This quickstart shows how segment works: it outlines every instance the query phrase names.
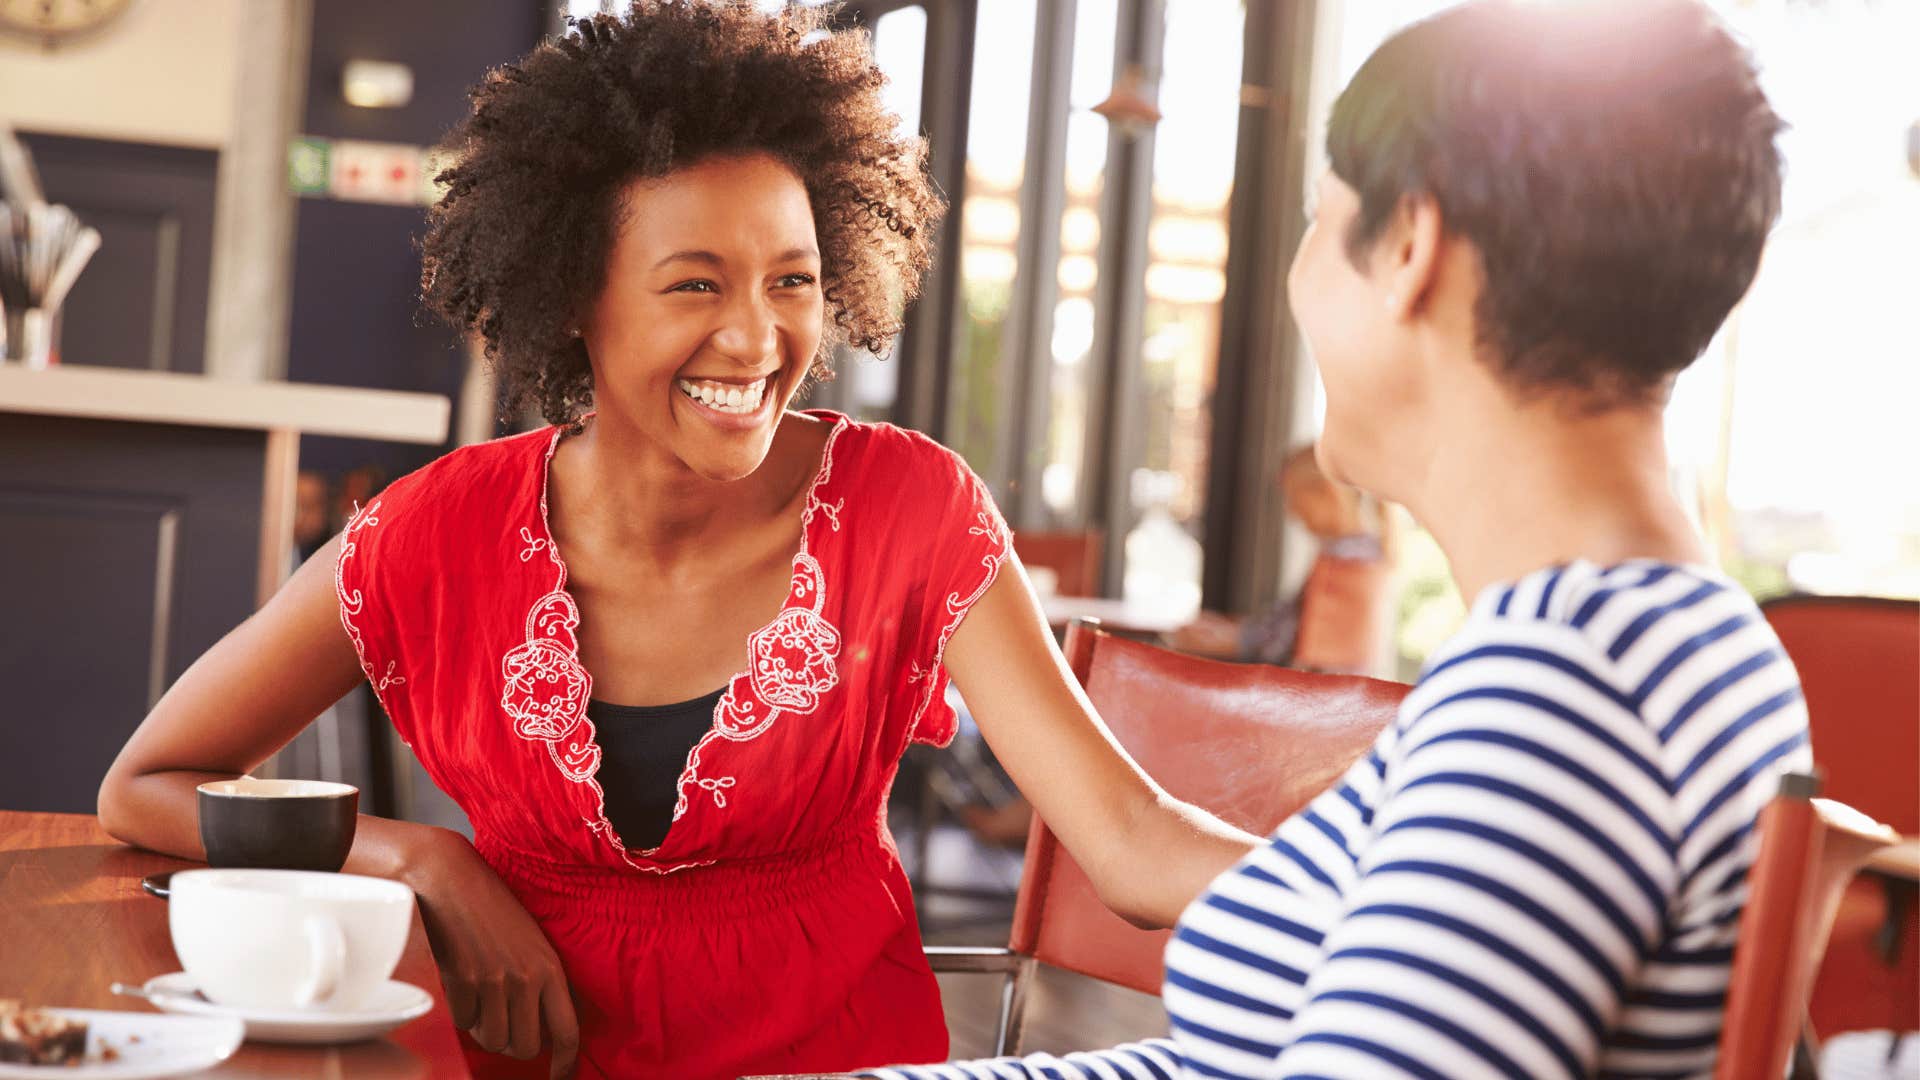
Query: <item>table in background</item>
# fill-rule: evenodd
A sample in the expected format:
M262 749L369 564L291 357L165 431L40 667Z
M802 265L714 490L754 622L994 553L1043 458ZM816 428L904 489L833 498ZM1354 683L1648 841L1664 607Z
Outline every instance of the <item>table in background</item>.
M114 981L136 984L180 968L169 937L166 903L144 893L139 882L149 873L190 868L195 864L126 847L112 840L91 816L0 811L0 978L0 997L18 997L33 1005L153 1012L143 1001L111 994ZM431 1012L378 1040L336 1047L301 1047L246 1044L226 1063L202 1075L228 1078L349 1077L359 1080L413 1080L469 1076L424 931L416 912L409 941L394 977L428 990L435 1002Z
M1193 611L1173 611L1161 606L1114 598L1071 596L1052 594L1041 596L1042 607L1051 626L1059 632L1077 618L1095 619L1111 632L1149 636L1172 633L1193 622Z

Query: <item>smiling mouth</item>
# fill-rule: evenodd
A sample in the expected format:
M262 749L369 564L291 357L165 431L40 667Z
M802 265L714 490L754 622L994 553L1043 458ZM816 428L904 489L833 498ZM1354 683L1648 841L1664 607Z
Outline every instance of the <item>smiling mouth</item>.
M676 386L682 394L707 407L719 412L740 415L751 415L761 407L770 377L763 377L750 383L729 383L707 380L676 379Z

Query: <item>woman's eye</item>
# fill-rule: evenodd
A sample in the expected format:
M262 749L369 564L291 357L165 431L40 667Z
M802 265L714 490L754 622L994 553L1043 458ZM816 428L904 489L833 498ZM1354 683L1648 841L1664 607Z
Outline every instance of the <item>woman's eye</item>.
M671 288L669 292L712 292L717 291L711 282L704 280L692 280L677 284Z
M798 287L813 284L815 279L811 274L803 273L794 273L785 275L778 279L778 285L785 287Z

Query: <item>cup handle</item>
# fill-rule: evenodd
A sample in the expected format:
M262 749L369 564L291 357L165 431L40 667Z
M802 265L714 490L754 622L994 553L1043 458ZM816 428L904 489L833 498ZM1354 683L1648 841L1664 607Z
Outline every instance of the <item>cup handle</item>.
M295 994L298 1007L305 1008L326 1000L334 994L345 968L346 946L342 930L336 919L323 915L314 915L303 921L303 933L308 943L311 977Z

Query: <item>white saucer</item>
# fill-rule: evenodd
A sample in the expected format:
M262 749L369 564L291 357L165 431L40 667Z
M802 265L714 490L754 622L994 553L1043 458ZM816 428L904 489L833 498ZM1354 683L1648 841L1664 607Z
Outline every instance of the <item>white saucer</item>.
M88 1023L88 1059L76 1065L32 1065L0 1062L0 1078L11 1080L152 1080L196 1074L227 1059L240 1047L244 1025L232 1017L159 1016L151 1013L66 1009L48 1009L53 1013ZM103 1052L110 1047L116 1059L103 1061Z
M429 1012L434 1004L431 995L421 988L392 979L385 983L360 1007L351 1011L271 1011L233 1008L212 1003L200 995L191 977L183 971L151 978L144 986L152 1004L165 1012L215 1017L233 1017L244 1023L246 1039L259 1041L318 1045L337 1044L375 1038Z

